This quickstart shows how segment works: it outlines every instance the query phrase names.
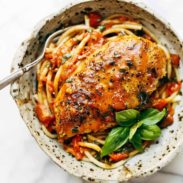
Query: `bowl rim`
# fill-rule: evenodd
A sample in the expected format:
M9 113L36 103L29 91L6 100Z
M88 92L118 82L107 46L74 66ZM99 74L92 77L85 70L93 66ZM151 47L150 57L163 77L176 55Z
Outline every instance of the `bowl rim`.
M24 40L18 48L13 59L13 61L11 65L11 71L13 71L16 67L17 69L17 62L21 60L22 61L26 51L32 38L36 38L36 37L40 30L47 22L47 21L51 20L56 16L62 13L76 5L88 2L94 2L98 0L72 0L72 1L55 12L43 18L33 27L32 32L28 38ZM141 2L129 0L116 0L114 1L125 2L134 5L138 7L152 15L152 16L163 24L169 30L174 34L181 45L182 45L183 42L181 37L179 33L173 28L169 22L155 11L150 8L145 2ZM75 174L68 169L62 166L61 165L58 161L54 156L51 156L47 149L43 146L41 144L34 133L32 133L30 129L27 124L26 124L31 134L34 138L39 146L47 155L50 159L60 167L67 171L67 172L72 174L78 177L82 178L82 176L77 176L79 175ZM161 162L161 167L163 167L167 165L176 155L180 150L181 146L183 143L183 138L179 140L177 144L176 143L176 148L171 151L169 156L168 157L163 159L165 160ZM16 80L15 82L11 84L10 90L10 94L15 102L18 108L19 108L19 106L13 93L13 89L16 84ZM150 168L143 177L151 175L158 171L158 169L152 172ZM119 180L120 181L126 181L132 178L137 177L142 177L142 175L133 176L125 179ZM181 48L181 51L183 51L183 48ZM25 124L25 122L23 118L22 116L22 118ZM100 181L104 181L102 178ZM19 112L20 114L20 109Z

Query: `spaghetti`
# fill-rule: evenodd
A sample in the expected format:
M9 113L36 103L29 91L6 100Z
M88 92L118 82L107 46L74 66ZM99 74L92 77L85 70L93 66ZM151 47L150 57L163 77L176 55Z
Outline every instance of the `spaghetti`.
M111 169L120 166L129 159L142 151L138 148L129 140L125 141L124 145L104 156L101 156L102 149L106 142L107 136L111 133L111 129L117 125L117 123L113 124L105 129L94 132L88 132L78 135L78 129L74 128L70 129L74 135L67 139L62 138L65 134L60 132L57 124L60 118L58 106L56 104L64 95L61 89L63 89L65 83L72 83L70 76L74 73L78 71L78 67L85 62L85 60L93 54L103 46L117 39L118 37L129 36L142 38L155 44L163 51L166 56L167 63L166 70L166 75L161 81L161 83L156 91L154 91L150 97L150 103L148 104L148 108L153 108L162 111L165 107L167 110L167 114L158 125L161 129L173 123L173 117L175 105L180 99L180 95L181 83L178 69L180 59L178 55L174 54L170 54L168 50L161 44L156 36L139 22L131 18L118 14L110 16L107 18L102 20L101 16L97 13L92 13L84 16L85 24L75 25L69 28L61 35L50 44L46 51L44 58L37 68L37 83L38 81L37 93L35 94L36 102L35 110L39 120L42 124L42 129L49 138L57 138L62 143L65 150L73 155L79 160L86 160L91 162L104 169ZM148 141L146 137L142 141L142 147L143 149L152 143L152 140ZM66 93L72 93L72 88L66 88ZM119 57L116 53L115 58Z

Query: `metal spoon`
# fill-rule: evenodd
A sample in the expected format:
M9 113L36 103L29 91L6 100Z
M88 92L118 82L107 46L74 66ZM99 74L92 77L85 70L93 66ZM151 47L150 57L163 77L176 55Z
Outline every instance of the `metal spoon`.
M68 29L69 28L64 28L66 29L62 29L55 32L48 37L46 41L43 49L42 52L38 58L32 62L17 70L13 72L8 76L1 80L0 81L0 90L2 89L19 78L20 77L25 73L29 71L41 61L44 56L46 49L52 40L62 33Z

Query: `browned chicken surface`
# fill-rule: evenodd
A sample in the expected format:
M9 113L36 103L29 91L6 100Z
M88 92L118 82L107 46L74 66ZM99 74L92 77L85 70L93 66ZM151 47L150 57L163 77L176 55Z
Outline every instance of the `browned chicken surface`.
M80 64L77 69L62 86L60 90L54 105L54 109L56 116L56 124L57 132L59 135L59 139L66 139L75 135L80 134L102 131L116 125L114 117L114 112L126 109L139 108L146 105L150 96L157 88L159 84L159 80L166 75L166 56L162 49L160 48L154 43L142 38L134 36L122 36L116 38L102 46L102 47Z

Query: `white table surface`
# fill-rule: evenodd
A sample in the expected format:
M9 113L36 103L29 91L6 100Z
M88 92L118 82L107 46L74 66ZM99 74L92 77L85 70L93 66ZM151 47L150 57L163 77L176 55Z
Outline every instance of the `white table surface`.
M70 175L53 163L38 146L30 134L27 128L23 122L20 116L17 108L9 93L9 87L8 87L1 91L0 92L0 168L0 183L77 183L81 183L81 180ZM53 12L58 10L72 0L0 0L0 61L1 65L0 70L0 78L9 73L11 61L17 49L17 48L23 40L29 36L34 25L44 17ZM183 0L144 0L144 2L170 22L183 39ZM183 183L183 147L182 152L166 167L161 170L161 171L150 177L144 182L153 183Z

